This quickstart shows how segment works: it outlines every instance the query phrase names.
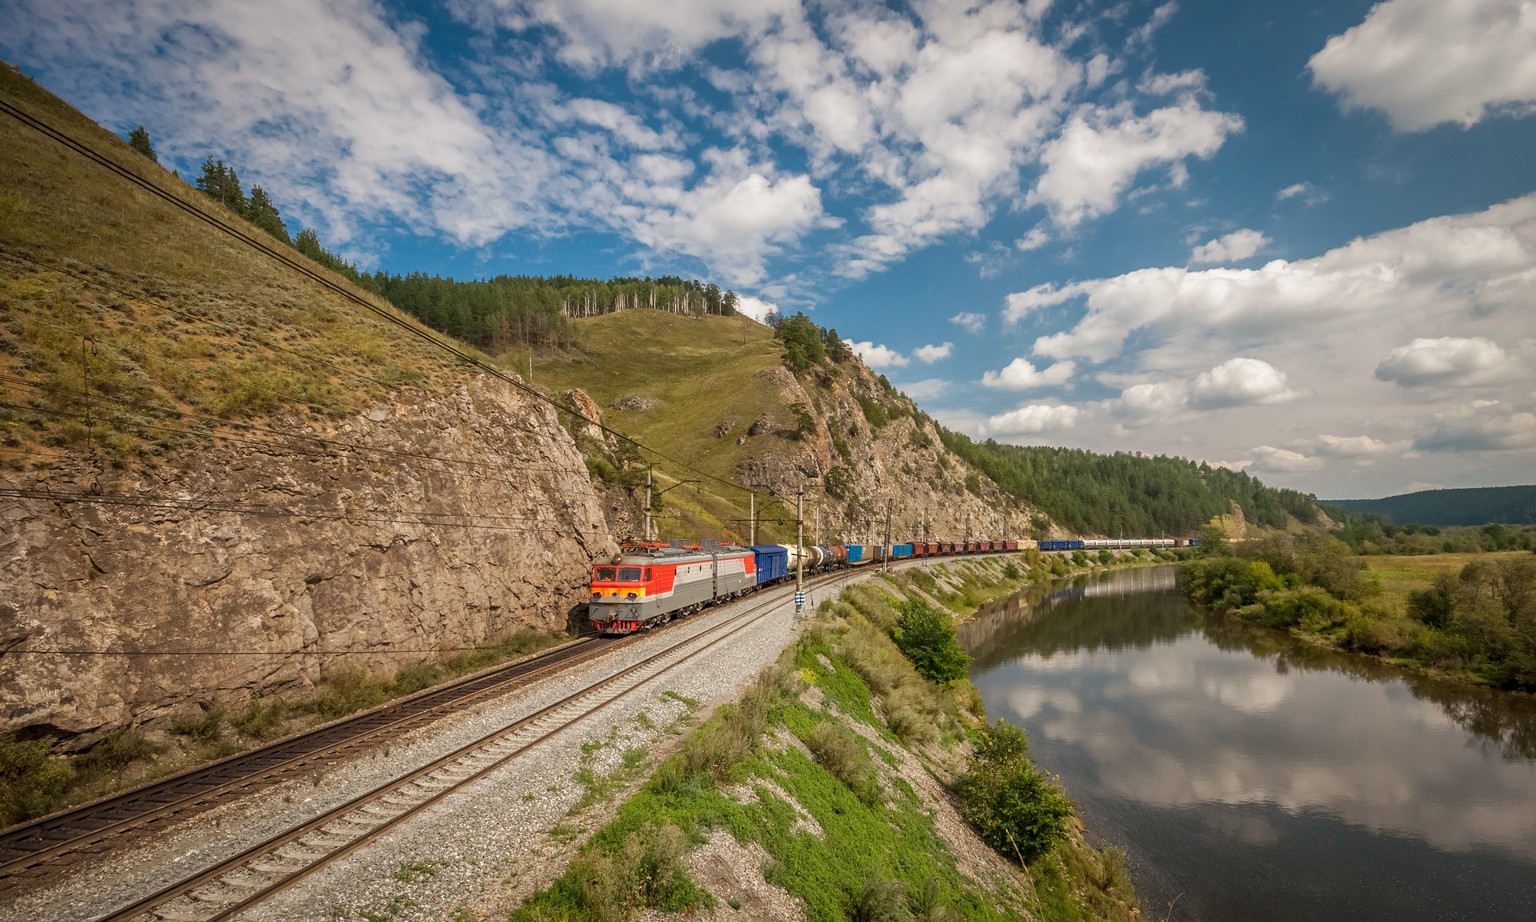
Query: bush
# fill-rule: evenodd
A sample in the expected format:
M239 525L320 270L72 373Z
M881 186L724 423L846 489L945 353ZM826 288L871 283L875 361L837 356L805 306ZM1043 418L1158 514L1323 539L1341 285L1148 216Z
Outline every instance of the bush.
M1283 629L1298 627L1314 632L1320 632L1348 621L1352 614L1351 605L1334 597L1319 587L1306 587L1267 595L1262 601L1265 622L1268 626Z
M1412 591L1407 599L1407 615L1428 626L1436 628L1444 627L1450 622L1452 610L1452 601L1451 594L1455 585L1448 574L1443 574L1432 588Z
M876 806L884 800L874 763L855 734L843 726L830 722L818 723L805 742L819 764L845 785L867 806Z
M162 748L141 734L128 728L119 728L106 735L78 759L79 766L90 772L119 772L135 761L148 760L158 753ZM220 714L220 726L223 719Z
M899 609L901 613L892 636L899 649L913 664L919 673L929 680L941 685L946 685L965 677L970 658L959 648L955 629L948 616L920 600L913 599L900 604Z
M1057 844L1066 841L1073 805L1059 787L1029 760L1027 735L1000 720L996 726L979 732L969 769L956 785L963 816L998 853L1026 864L1050 852Z
M74 778L74 769L68 762L52 755L53 739L47 739L19 742L7 737L0 737L0 828L51 812L63 803L64 796Z
M225 713L222 707L216 705L208 708L195 716L181 716L172 722L172 731L182 736L206 742L215 742L222 736L225 725Z
M634 917L641 909L654 908L667 912L687 912L710 905L713 899L688 878L681 859L688 848L687 835L675 825L642 827L613 849L594 848L573 861L567 873L546 891L533 898L511 917L515 919L542 919L591 920L595 922L623 922Z
M858 893L854 894L849 907L848 918L854 922L909 922L912 918L906 899L906 887L899 881L872 876L866 878Z

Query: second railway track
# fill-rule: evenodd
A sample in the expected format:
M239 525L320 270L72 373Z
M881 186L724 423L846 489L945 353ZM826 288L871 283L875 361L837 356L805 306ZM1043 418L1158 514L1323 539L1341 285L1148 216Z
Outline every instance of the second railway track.
M54 874L78 860L89 860L114 847L119 840L149 832L300 773L311 771L321 762L345 757L500 694L572 666L605 651L612 641L590 638L438 686L354 716L127 791L0 833L0 894L41 875Z
M208 868L223 867L211 876L229 878L211 890L183 872L175 872L181 878L165 883L170 873L163 859L153 874L143 873L143 886L119 886L120 893L95 909L68 916L75 919L180 918L223 918L245 906L244 897L234 902L235 908L216 908L222 897L212 899L207 893L254 892L257 902L289 885L285 882L258 883L268 871L253 872L247 868L253 863L266 870L295 863L294 854L326 853L317 867L361 846L390 827L425 809L431 801L415 801L455 785L471 783L472 778L493 771L495 766L558 730L546 726L552 719L566 726L584 719L586 711L565 719L557 719L572 708L582 708L595 691L583 688L561 705L564 710L545 708L550 713L515 722L490 735L505 737L503 743L480 742L443 758L415 773L420 777L405 781L398 770L392 773L398 785L383 785L365 795L375 803L370 808L354 804L355 793L332 804L325 795L313 797L318 807L323 800L326 816L284 821L279 834L268 836L250 852L229 849L207 842L191 847L181 856L170 859L171 863L193 861ZM711 634L745 624L753 610L786 607L786 594L782 589L766 597L766 605L754 599L735 607L736 613L718 610L723 624L700 629ZM274 813L288 814L298 812L270 800ZM156 893L145 895L150 876L161 882ZM305 787L290 788L307 803L312 799ZM166 905L167 915L145 915L158 905ZM599 709L621 695L616 693L587 710ZM692 632L687 625L708 616L699 616L685 623L679 634ZM654 665L658 659L682 654L661 653L647 661ZM264 848L273 857L257 859L254 853ZM315 867L300 868L294 880L311 872ZM669 631L650 637L659 642L673 633ZM686 645L713 642L688 639ZM191 901L188 896L199 891L202 895ZM631 659L642 651L638 650L622 658ZM575 678L561 679L559 683L568 685ZM606 677L600 681L612 683L617 677ZM774 630L787 629L787 620ZM325 842L333 843L334 848L318 845ZM737 681L746 675L731 675ZM524 794L525 801L535 797ZM285 805L289 795L283 795Z

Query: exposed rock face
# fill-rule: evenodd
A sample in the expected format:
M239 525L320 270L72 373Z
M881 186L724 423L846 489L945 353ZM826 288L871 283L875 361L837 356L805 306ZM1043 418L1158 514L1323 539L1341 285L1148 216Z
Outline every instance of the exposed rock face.
M493 379L475 378L446 398L407 397L319 431L290 421L290 444L221 442L151 469L103 472L101 501L19 500L0 509L0 732L91 734L211 703L239 707L250 695L303 688L337 667L390 668L504 635L520 627L561 628L582 600L590 561L616 550L582 458L550 408ZM83 466L17 475L25 489L77 493L94 478Z
M567 392L565 398L570 406L588 422L579 432L584 435L600 443L605 449L612 450L614 446L613 436L602 427L603 419L601 410L595 401L583 390L576 388Z
M790 443L795 450L770 452L745 463L737 473L742 483L771 488L788 497L804 486L808 541L885 542L888 510L892 541L929 540L941 541L1017 539L1027 534L1033 518L1049 522L1039 511L1004 497L993 482L944 448L934 424L909 414L891 416L882 426L872 424L859 402L894 404L875 377L859 363L848 363L839 377L823 380L810 387L784 367L758 373L777 387L780 405L815 407L816 428Z

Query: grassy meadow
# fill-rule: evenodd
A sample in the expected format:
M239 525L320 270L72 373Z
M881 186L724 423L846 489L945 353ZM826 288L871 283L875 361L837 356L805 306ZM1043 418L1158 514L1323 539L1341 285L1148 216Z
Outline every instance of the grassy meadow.
M781 348L769 328L743 317L694 317L649 310L628 310L576 321L577 348L559 356L533 356L534 385L557 399L573 387L585 390L602 410L605 424L714 477L736 482L739 466L773 453L798 452L791 430L794 425L776 380L782 380ZM654 490L668 490L658 528L662 535L697 536L723 535L746 541L749 504L745 492L660 461ZM793 499L772 502L767 492L759 492L759 541L793 541ZM503 366L527 374L528 352L502 356ZM766 413L772 421L769 430L738 444L756 420ZM721 436L716 428L729 420L731 428Z
M0 341L0 374L7 398L0 408L0 459L13 466L58 461L86 449L108 460L156 454L290 413L326 415L355 411L408 384L443 387L457 361L256 249L202 222L177 204L209 212L301 260L300 256L200 193L8 66L0 65L0 98L172 197L167 201L18 119L0 119Z

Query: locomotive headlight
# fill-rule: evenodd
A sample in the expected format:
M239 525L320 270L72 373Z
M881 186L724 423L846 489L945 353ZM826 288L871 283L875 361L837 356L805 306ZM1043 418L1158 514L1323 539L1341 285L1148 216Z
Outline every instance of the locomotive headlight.
M630 600L634 600L637 598L637 594L633 592L629 592L631 593L627 593L627 598Z
M591 593L593 599L601 599L603 594L599 591L595 591Z

